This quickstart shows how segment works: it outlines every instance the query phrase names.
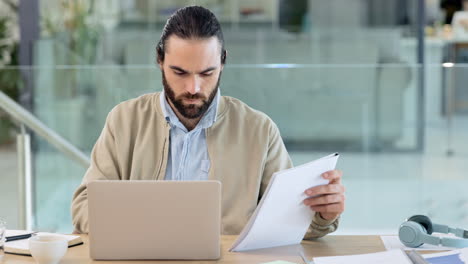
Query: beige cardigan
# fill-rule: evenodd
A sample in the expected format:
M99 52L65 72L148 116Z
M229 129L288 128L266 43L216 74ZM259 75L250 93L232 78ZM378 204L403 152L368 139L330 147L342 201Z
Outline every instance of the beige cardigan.
M249 107L237 99L224 96L220 98L216 122L206 130L206 141L211 164L208 179L222 181L222 234L239 234L253 212L271 177L274 172L292 167L292 163L281 138L277 127L268 116ZM94 180L163 180L165 176L169 145L169 125L163 116L159 101L160 93L152 93L118 104L108 115L105 126L92 151L91 164L84 177L82 183L75 192L72 203L72 215L75 232L88 233L87 183ZM338 221L326 221L316 214L305 238L321 237L337 229Z

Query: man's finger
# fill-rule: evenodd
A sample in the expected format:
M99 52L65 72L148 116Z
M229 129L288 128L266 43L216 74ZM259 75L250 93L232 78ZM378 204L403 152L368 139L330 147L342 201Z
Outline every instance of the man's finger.
M324 205L310 206L310 207L313 211L323 213L342 213L344 210L344 203L335 203L333 204Z
M310 206L326 205L329 204L340 203L344 202L345 198L344 194L333 194L329 195L323 195L318 197L314 197L308 198L304 200L304 204Z
M323 178L329 180L331 184L332 183L340 183L341 181L342 175L343 175L342 171L338 170L333 170L323 173L322 176Z
M343 185L339 184L329 184L325 185L317 186L307 189L305 192L306 195L311 196L328 194L339 193L344 193L345 189Z

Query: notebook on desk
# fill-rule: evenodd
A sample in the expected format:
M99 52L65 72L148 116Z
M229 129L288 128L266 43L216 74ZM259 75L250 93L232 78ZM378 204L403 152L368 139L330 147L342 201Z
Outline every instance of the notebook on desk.
M204 259L218 259L220 255L221 207L221 183L217 181L96 181L88 184L89 236L91 258L99 260L185 259L189 260Z
M4 248L5 253L30 256L31 254L29 248L29 241L26 237L26 239L22 239L11 241L6 241ZM52 233L38 232L34 232L35 235L48 235L59 236L64 238L68 240L69 248L74 246L83 244L81 237L76 235L68 235ZM18 230L6 230L6 237L16 236L24 234L30 234L30 231Z

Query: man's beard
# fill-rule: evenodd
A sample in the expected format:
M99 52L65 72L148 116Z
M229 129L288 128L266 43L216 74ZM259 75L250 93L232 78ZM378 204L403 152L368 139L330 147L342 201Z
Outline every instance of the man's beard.
M215 97L218 90L220 81L221 72L218 78L215 89L211 93L208 98L200 94L195 94L185 93L181 95L176 98L173 90L167 82L165 75L164 70L162 70L162 81L165 93L167 98L182 116L189 119L195 119L201 117L208 109ZM184 105L183 101L184 99L201 99L203 105L199 106L193 104Z

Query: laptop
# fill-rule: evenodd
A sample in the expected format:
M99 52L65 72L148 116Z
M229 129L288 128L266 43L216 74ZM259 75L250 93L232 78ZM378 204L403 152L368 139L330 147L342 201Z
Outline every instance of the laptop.
M154 260L159 259L170 260L174 259L187 260L211 260L220 258L221 204L221 183L217 181L93 181L88 184L88 200L90 257L96 260Z

